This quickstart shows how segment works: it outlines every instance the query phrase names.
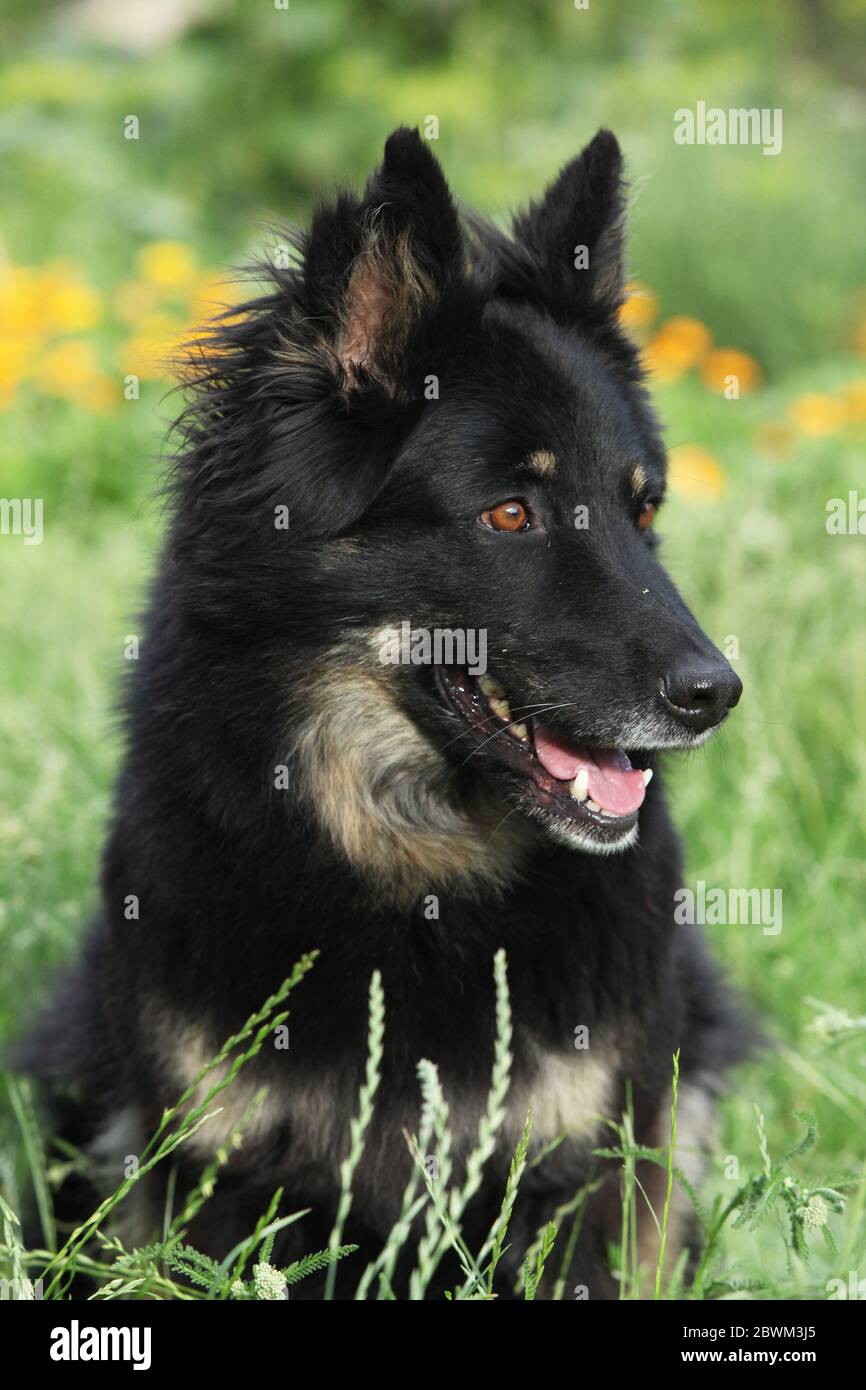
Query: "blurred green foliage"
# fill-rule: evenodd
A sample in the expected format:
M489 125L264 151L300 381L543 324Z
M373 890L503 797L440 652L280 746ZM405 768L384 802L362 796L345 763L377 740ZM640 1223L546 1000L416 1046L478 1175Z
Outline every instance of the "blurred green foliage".
M122 274L139 240L167 236L190 240L215 264L239 255L274 214L299 219L322 189L347 178L359 181L372 166L391 127L439 118L438 151L460 196L500 215L529 196L604 123L618 132L627 155L635 198L632 264L661 295L665 313L690 313L711 323L718 339L753 353L771 374L837 350L850 330L850 286L866 282L866 239L861 235L866 181L866 105L856 63L864 13L863 0L629 0L577 10L571 0L296 0L282 10L269 0L175 0L177 32L158 42L164 6L11 2L0 22L0 143L4 172L0 203L0 231L14 260L69 254L102 275ZM784 151L773 159L754 146L676 146L673 112L700 99L712 106L782 108ZM140 118L140 140L122 138L127 113Z

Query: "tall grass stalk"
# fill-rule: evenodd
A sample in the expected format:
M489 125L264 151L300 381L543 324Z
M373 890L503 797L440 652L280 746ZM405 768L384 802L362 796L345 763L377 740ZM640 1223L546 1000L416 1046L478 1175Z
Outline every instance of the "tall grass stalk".
M342 1244L342 1235L352 1204L352 1182L363 1153L366 1133L373 1115L375 1095L381 1079L385 1018L385 1005L381 974L377 969L372 975L369 990L368 1052L365 1078L360 1090L358 1112L350 1124L350 1152L341 1165L341 1189L336 1218L330 1237L328 1249L334 1257ZM328 1267L324 1299L333 1299L337 1269L337 1262L335 1257Z
M655 1280L654 1299L661 1299L662 1280L664 1267L667 1234L673 1189L674 1165L674 1156L676 1151L679 1066L679 1049L673 1057L672 1099L670 1117L670 1138L668 1152L665 1199L663 1209Z
M259 1052L271 1030L288 1017L287 1011L274 1012L312 966L316 953L301 957L291 974L257 1012L252 1015L238 1032L230 1037L213 1059L204 1066L174 1106L164 1112L156 1133L145 1147L136 1172L124 1180L71 1235L47 1266L44 1275L54 1274L46 1290L46 1297L59 1296L60 1287L69 1285L75 1273L77 1254L144 1176L220 1111L209 1112L207 1108L219 1093L231 1084L243 1066ZM169 1134L164 1133L172 1120L182 1112L208 1074L227 1060L234 1049L251 1039L249 1046L233 1058L224 1076L208 1089L202 1100L184 1112L177 1129Z

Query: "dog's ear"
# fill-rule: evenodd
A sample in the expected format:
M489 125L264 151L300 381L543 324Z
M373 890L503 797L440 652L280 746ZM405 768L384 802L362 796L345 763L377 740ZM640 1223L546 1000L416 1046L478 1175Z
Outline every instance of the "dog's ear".
M255 517L281 503L290 508L293 537L336 535L354 523L380 492L421 396L417 386L444 350L444 327L461 294L464 254L459 219L439 164L417 132L399 128L387 140L382 163L369 180L361 198L345 193L315 214L309 232L293 241L301 255L300 267L264 266L273 293L227 312L206 337L195 340L179 368L192 398L179 423L187 466L174 475L189 515L224 522L220 508L236 520L246 507Z
M542 303L560 322L580 317L601 323L612 321L624 294L624 194L621 153L615 135L602 128L578 156L569 161L538 203L533 203L513 220L514 244L501 240L497 248L492 248L498 293Z
M377 382L392 398L400 394L409 365L407 358L414 338L461 276L463 264L462 237L457 212L438 161L417 131L400 127L386 141L383 162L370 178L360 201L346 194L316 213L304 245L303 298L311 313L327 322L330 340L341 375L340 389L346 394Z

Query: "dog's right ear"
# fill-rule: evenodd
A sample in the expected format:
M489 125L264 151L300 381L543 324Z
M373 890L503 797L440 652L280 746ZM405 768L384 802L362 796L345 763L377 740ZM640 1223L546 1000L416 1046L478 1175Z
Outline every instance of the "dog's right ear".
M383 162L369 180L361 200L346 194L317 212L303 246L303 300L306 311L325 329L338 371L340 392L345 395L376 385L392 398L400 397L410 372L414 344L462 274L464 253L458 216L440 165L418 131L400 127L386 141Z

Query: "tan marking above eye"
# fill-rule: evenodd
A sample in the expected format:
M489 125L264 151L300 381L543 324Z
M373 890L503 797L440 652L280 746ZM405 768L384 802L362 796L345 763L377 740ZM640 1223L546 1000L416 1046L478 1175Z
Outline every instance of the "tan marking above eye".
M491 529L504 532L518 532L526 529L529 521L529 514L524 504L514 498L499 504L495 507L484 511L481 515L482 522Z
M525 464L526 468L542 478L551 478L556 474L557 463L555 455L549 450L540 449L534 452L528 457Z
M635 496L640 496L647 488L648 480L646 472L642 464L638 463L633 466L630 475L630 482L632 491Z

